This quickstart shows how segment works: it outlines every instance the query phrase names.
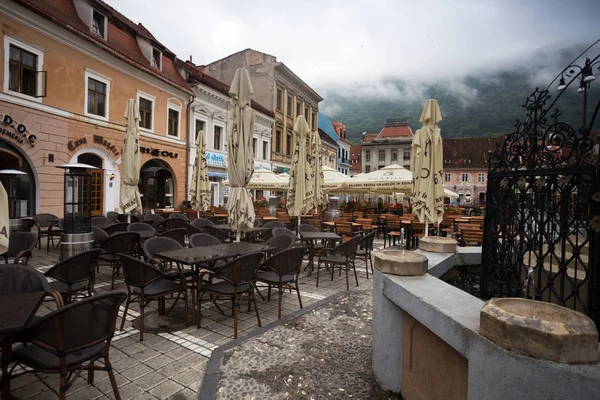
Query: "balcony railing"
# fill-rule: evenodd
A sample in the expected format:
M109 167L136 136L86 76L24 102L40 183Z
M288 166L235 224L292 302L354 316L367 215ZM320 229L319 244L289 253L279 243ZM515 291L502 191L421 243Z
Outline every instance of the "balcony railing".
M346 164L350 165L350 159L346 158L338 157L338 164Z

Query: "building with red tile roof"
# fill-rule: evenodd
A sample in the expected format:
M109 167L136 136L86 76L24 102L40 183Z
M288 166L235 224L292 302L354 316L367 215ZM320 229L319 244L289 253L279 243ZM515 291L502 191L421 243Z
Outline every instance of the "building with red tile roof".
M361 144L361 153L360 162L361 172L365 173L380 169L388 165L397 164L406 168L410 168L410 158L413 133L410 128L408 119L403 118L397 119L387 119L384 123L382 130L377 134L363 133Z
M350 175L353 176L358 174L361 173L361 145L353 145L351 146L350 155L350 163L351 161Z

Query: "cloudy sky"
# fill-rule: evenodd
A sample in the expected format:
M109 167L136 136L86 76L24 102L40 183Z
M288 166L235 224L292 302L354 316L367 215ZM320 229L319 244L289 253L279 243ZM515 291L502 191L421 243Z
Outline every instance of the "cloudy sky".
M320 92L345 89L352 85L386 93L386 80L397 78L416 81L451 80L459 83L461 77L473 73L484 73L516 65L530 66L530 55L536 51L539 63L551 62L553 51L575 44L590 44L600 37L600 0L430 0L426 1L404 0L304 0L298 1L274 0L104 0L135 22L141 22L165 45L185 60L192 54L194 63L205 64L248 47L274 55Z

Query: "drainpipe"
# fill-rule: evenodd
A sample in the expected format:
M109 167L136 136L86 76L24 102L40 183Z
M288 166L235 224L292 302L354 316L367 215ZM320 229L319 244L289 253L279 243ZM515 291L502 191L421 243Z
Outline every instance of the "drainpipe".
M185 181L186 189L186 193L184 197L184 201L188 201L191 183L190 178L189 166L190 150L192 141L195 135L193 123L194 120L191 112L192 108L192 105L195 100L196 95L191 95L188 103L186 107L187 113L187 123L188 129L186 154L186 158L185 175L186 179Z

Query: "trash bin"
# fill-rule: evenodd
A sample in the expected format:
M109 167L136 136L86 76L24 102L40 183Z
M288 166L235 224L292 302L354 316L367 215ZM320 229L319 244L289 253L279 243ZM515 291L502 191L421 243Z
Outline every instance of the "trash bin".
M277 197L275 196L270 196L269 199L268 206L268 210L272 218L273 217L277 217Z
M326 213L328 222L332 222L335 218L340 216L339 207L339 198L337 197L330 197L329 200L328 205L328 209Z
M60 261L70 257L93 248L94 235L93 232L85 232L81 233L64 233L61 235L60 250Z

